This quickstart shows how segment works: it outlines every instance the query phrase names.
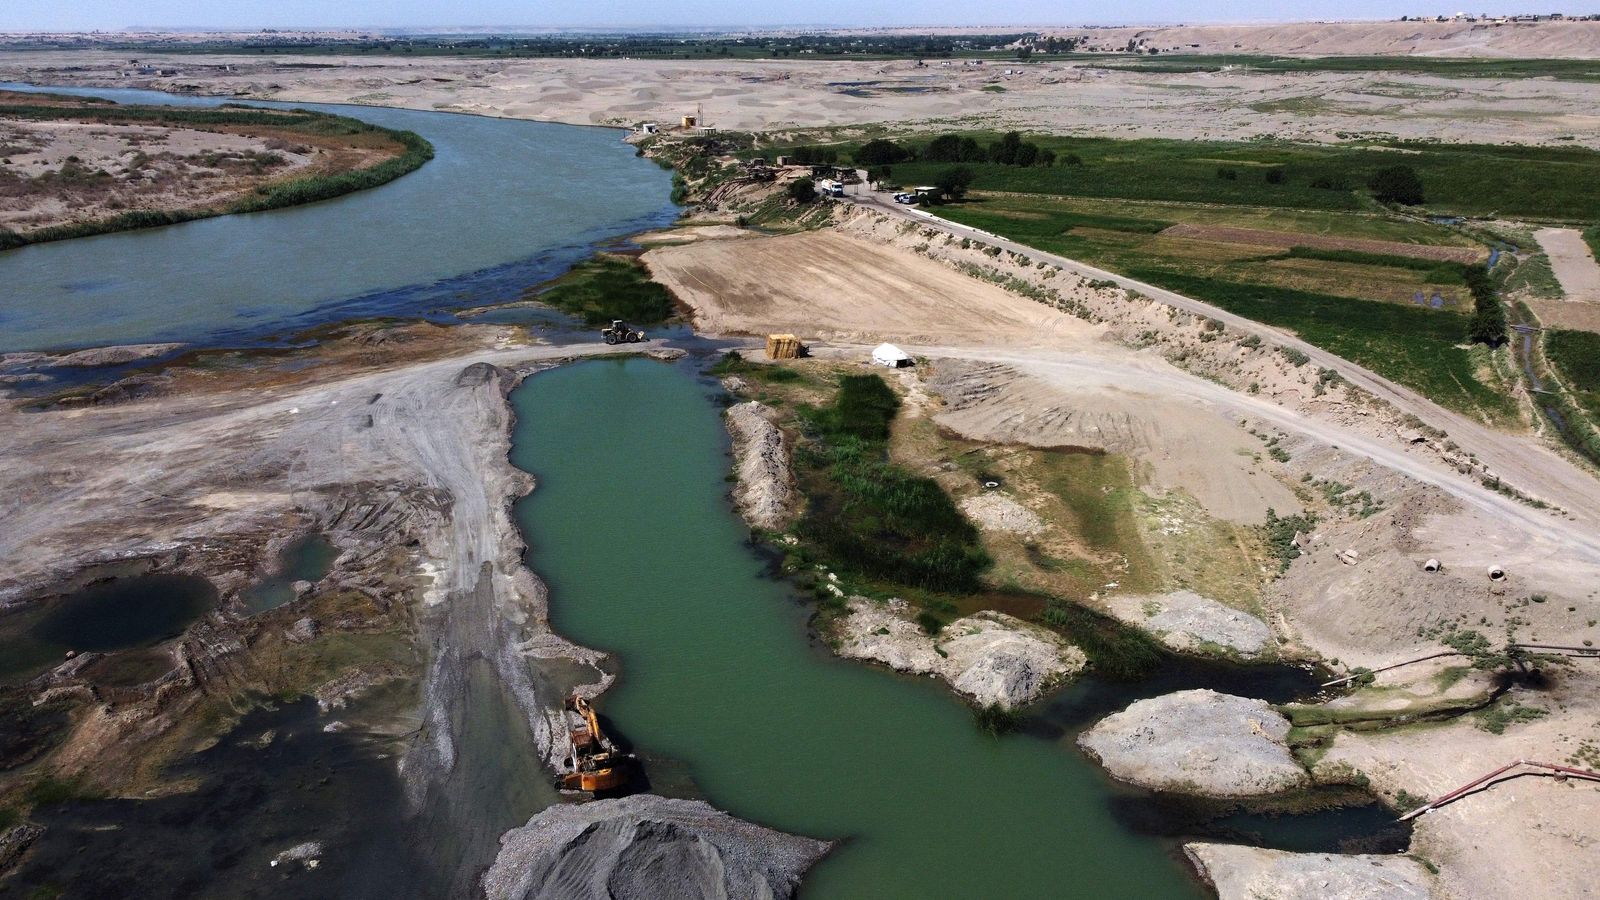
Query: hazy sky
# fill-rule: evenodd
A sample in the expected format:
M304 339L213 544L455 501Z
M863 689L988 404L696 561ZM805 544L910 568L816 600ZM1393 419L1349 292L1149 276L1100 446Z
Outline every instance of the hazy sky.
M129 26L280 27L311 26L383 27L473 25L516 26L629 26L674 25L759 26L795 24L863 25L935 25L1213 22L1342 18L1384 19L1406 14L1547 12L1558 8L1574 14L1595 7L1565 7L1557 0L1508 1L1492 5L1460 6L1471 0L1291 0L1270 4L1222 0L1127 0L1114 4L1073 0L819 0L755 3L744 0L431 0L0 0L0 30L74 30L115 29Z

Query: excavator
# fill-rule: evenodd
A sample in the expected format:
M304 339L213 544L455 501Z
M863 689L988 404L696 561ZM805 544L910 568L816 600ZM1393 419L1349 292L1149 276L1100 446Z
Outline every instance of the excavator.
M606 344L611 345L622 343L633 343L646 340L646 334L642 331L633 329L623 320L613 320L609 327L602 329L602 338Z
M571 754L572 771L562 775L562 788L592 793L621 787L628 779L628 767L632 757L617 750L612 741L601 731L596 713L588 700L575 692L566 700L565 709L578 717L578 723L570 727L568 732Z

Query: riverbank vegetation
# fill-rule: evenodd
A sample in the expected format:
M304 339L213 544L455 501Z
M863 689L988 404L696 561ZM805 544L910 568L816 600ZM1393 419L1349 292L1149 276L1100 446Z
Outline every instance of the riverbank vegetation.
M875 375L843 375L834 399L828 406L804 408L801 413L812 439L796 453L796 463L805 473L809 506L799 532L831 562L847 572L873 580L941 592L970 592L980 588L980 577L992 562L979 543L977 529L965 518L936 482L889 462L887 448L890 426L900 406L898 398L879 376Z
M779 411L782 427L793 437L795 478L806 505L804 517L776 546L785 554L784 569L818 597L822 622L844 612L846 597L854 594L907 600L913 620L935 635L953 620L989 610L1040 623L1083 650L1094 670L1112 679L1137 679L1158 666L1168 653L1149 636L1082 603L1114 580L1133 593L1189 587L1249 608L1260 593L1251 529L1212 522L1183 498L1155 499L1141 492L1121 457L1066 451L987 447L944 432L923 414L905 415L897 390L877 374L861 375L823 363L764 364L726 355L712 373L737 376L746 382L739 390ZM1026 496L1053 527L1046 535L979 530L966 509L965 483L994 499ZM1159 546L1146 546L1144 518L1168 526ZM979 486L989 482L1006 484L997 494Z
M68 97L0 92L0 122L11 123L2 148L7 166L0 170L0 195L9 203L0 224L0 249L71 238L173 224L227 214L255 212L321 201L385 184L419 168L434 156L431 144L415 133L383 128L352 118L305 110L268 110L229 105L204 109L120 105Z
M538 301L580 317L589 325L607 324L614 319L622 319L633 324L657 324L670 318L674 312L673 296L667 288L651 279L643 264L631 256L600 253L575 266L535 296Z

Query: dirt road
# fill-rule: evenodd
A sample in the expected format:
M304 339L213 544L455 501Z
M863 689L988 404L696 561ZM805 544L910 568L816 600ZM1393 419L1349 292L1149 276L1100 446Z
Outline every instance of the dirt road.
M1107 280L1184 311L1208 317L1282 347L1299 350L1319 367L1335 369L1345 380L1441 431L1487 464L1505 483L1564 510L1566 516L1534 510L1470 480L1429 467L1424 481L1453 484L1452 492L1466 493L1515 515L1543 533L1600 552L1600 480L1529 438L1499 432L1442 407L1411 390L1289 334L1181 294L1030 247L914 209L897 205L882 195L867 195L855 200L859 205L961 237L978 240L1036 261L1051 263L1090 279Z
M1600 304L1600 267L1580 231L1564 228L1545 228L1536 232L1535 237L1545 252L1568 301Z

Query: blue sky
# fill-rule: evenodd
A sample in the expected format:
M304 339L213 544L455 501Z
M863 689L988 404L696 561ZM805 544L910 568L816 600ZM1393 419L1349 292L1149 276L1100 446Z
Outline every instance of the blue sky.
M1224 0L1125 0L1116 4L1063 0L917 0L815 0L757 3L741 0L460 0L444 4L433 0L0 0L0 30L85 30L145 26L178 27L293 27L297 26L410 27L465 25L518 26L641 26L664 25L763 26L797 24L856 26L897 25L1115 24L1325 19L1395 18L1403 14L1546 12L1564 7L1553 0L1461 6L1471 0L1291 0L1270 4ZM1589 11L1591 6L1564 8L1569 13Z

